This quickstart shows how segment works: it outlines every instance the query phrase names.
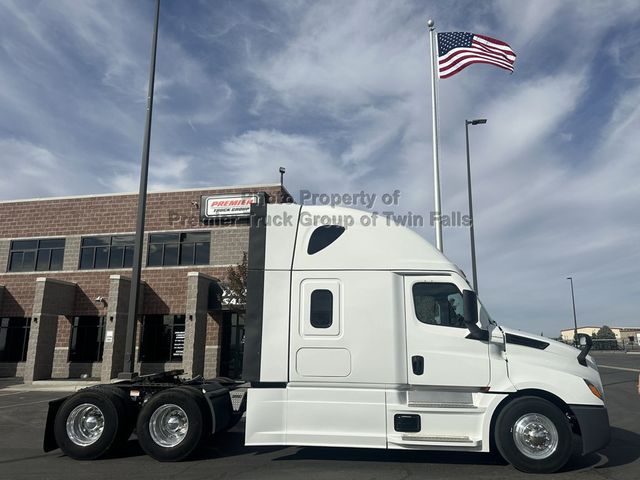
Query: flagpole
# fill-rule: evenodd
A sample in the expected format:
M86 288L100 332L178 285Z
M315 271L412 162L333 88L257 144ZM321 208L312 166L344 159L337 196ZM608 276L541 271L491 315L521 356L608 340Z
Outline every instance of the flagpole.
M431 74L432 78L431 88L432 104L433 167L434 177L434 195L435 199L434 206L434 217L436 233L436 248L442 252L443 248L441 213L441 200L439 170L438 145L438 126L437 103L437 80L438 72L436 62L437 57L436 52L436 41L435 24L433 20L429 19L427 23L430 33Z

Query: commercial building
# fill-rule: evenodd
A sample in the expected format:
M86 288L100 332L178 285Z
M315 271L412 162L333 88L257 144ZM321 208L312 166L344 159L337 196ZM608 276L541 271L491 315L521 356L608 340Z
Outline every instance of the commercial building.
M125 339L137 202L137 194L115 194L0 202L0 376L22 376L25 382L44 379L90 377L106 381L117 376L123 369ZM224 301L226 279L230 268L239 265L248 249L250 203L291 201L291 195L279 184L182 190L148 194L144 242L140 311L137 326L136 371L142 374L179 368L192 375L239 377L241 373L243 330L242 304Z
M640 327L610 327L618 342L625 344L640 343ZM577 329L578 333L588 334L593 337L600 329L602 327L594 326L584 326ZM573 342L574 334L574 328L561 330L561 334L562 340L569 343Z

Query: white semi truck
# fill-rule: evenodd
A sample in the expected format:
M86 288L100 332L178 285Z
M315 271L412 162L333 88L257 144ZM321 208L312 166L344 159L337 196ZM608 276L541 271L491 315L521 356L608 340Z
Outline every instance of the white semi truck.
M246 412L245 441L247 445L325 446L423 450L496 451L521 471L550 473L563 467L573 453L574 437L579 437L581 455L602 449L610 439L608 417L598 368L588 353L591 340L585 336L586 347L581 350L546 338L506 328L493 321L459 268L412 230L359 210L293 205L257 205L252 207L243 381L251 383L239 406L231 403L241 383L222 379L181 379L179 371L140 377L135 380L89 388L50 404L45 437L45 452L60 447L65 454L78 459L97 458L128 438L134 429L143 450L159 461L177 461L189 456L206 437L232 427Z

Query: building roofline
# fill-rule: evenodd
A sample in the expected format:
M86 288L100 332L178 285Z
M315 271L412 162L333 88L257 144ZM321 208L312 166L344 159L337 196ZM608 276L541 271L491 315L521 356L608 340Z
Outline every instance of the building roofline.
M107 193L52 197L47 197L23 199L0 200L0 205L6 204L49 201L60 200L68 200L92 198L98 198L122 196L138 195L138 192L120 192L116 193ZM230 186L210 187L189 188L183 189L167 190L149 191L148 194L176 193L183 192L212 191L222 190L243 189L268 188L280 187L290 196L290 192L283 186L279 183L267 183L263 184L235 185Z
M640 326L636 327L625 327L611 326L607 326L611 329L626 330L640 330ZM590 328L599 329L603 327L604 326L595 326L587 325L585 326L578 326L578 330L585 328ZM561 332L572 331L574 331L574 328L565 328L567 329L562 329Z

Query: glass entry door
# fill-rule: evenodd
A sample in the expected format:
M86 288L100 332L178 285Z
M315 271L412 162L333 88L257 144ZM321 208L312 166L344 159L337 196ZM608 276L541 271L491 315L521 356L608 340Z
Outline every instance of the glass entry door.
M224 312L223 317L221 362L220 371L220 375L234 379L242 378L242 371L245 327L244 322L244 314L235 312Z

